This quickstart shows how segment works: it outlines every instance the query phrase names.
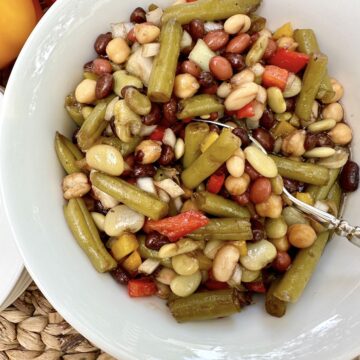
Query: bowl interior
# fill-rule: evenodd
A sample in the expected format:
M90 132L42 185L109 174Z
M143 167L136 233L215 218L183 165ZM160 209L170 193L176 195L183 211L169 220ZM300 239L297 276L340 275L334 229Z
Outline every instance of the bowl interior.
M349 358L359 352L360 314L355 310L360 301L360 267L358 262L360 251L343 239L335 238L328 246L313 279L298 304L289 307L287 315L281 319L272 318L265 313L261 300L235 317L204 323L176 324L162 302L155 299L129 299L125 289L118 286L109 276L96 273L67 228L62 211L63 202L60 184L63 174L56 157L53 145L55 130L71 135L74 126L63 109L64 98L81 79L82 65L94 57L93 42L98 34L109 30L109 24L127 19L134 6L148 6L150 0L140 2L107 0L98 1L84 0L60 0L46 15L35 30L17 62L6 93L4 111L0 132L0 166L1 188L12 229L31 275L54 306L76 328L102 349L121 359L274 359ZM353 17L360 12L360 2L349 0L341 8L325 0L311 1L265 0L260 12L268 18L270 28L274 29L290 20L295 27L312 28L316 31L322 49L329 57L329 72L344 84L346 117L354 129L353 158L360 161L359 137L360 125L356 118L360 115L360 107L356 99L360 74L360 49L354 45L357 39L357 28ZM349 197L344 215L354 225L358 220L360 192ZM157 4L165 6L169 1L161 0Z

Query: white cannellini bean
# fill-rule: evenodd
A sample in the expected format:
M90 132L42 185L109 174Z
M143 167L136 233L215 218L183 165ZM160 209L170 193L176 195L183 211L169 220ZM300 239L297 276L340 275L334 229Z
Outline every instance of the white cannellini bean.
M152 178L150 177L141 177L137 179L137 186L141 189L152 194L157 195L157 192Z
M101 171L110 175L117 176L121 175L124 169L124 161L122 156L120 152L114 147L109 145L102 144L91 147L87 152L86 155L86 161L89 166L94 169Z
M225 107L228 111L238 110L246 105L256 98L258 92L259 86L252 82L248 82L239 86L229 94L224 103Z
M243 282L252 282L257 279L260 275L260 271L259 270L255 271L249 270L244 267L240 266L242 271L242 275L241 280Z
M91 212L91 215L93 219L95 224L100 231L104 231L105 221L105 215L102 214L97 212Z
M200 285L202 278L200 271L198 271L191 275L185 276L181 275L177 276L171 281L170 286L171 289L174 294L181 297L185 297L190 295L195 292L199 285Z
M231 245L225 245L216 253L213 264L212 271L214 277L217 281L226 282L230 279L233 273L240 256L239 251L235 246Z
M260 173L264 177L272 178L278 175L278 171L277 167L275 163L268 155L264 153L254 145L249 145L244 151L246 159L254 169Z
M118 236L122 233L126 231L134 233L140 230L143 226L145 221L145 217L141 214L137 213L125 205L118 205L110 210L105 217L105 222L104 229L107 235L112 236Z
M163 144L168 145L173 148L175 147L176 141L176 137L172 129L168 128L164 131L164 134L162 140Z
M234 89L246 83L250 83L254 82L255 78L255 74L254 73L251 69L247 68L236 74L230 79L230 82Z
M170 285L171 282L177 275L174 270L167 268L164 267L158 272L156 276L156 280L163 284L168 285Z
M258 93L256 99L256 101L260 102L261 104L265 104L267 100L267 92L265 88L261 86L259 86Z
M206 243L206 245L204 251L205 256L213 260L218 250L223 246L224 242L219 240L211 240Z
M175 156L175 157L177 160L181 158L184 154L185 146L184 140L182 138L178 138L176 141L174 150Z
M203 245L201 241L196 241L189 239L186 238L182 238L175 243L171 243L163 245L160 249L158 253L159 258L164 259L162 258L167 258L186 253L193 251L197 249Z
M186 254L183 254L172 257L172 264L173 268L178 275L185 275L185 276L194 274L195 272L199 270L199 262L197 259Z
M148 258L139 266L138 271L140 273L144 273L149 275L153 273L157 268L160 264L160 260L155 259L151 258Z
M260 270L275 259L277 251L274 245L270 242L266 240L261 240L255 243L248 244L247 249L248 247L248 253L246 256L240 257L240 261L241 265L247 269L252 271L256 271Z
M166 179L159 181L155 182L155 185L159 188L167 192L171 197L172 198L176 198L184 194L185 193L183 189L174 181L171 179Z

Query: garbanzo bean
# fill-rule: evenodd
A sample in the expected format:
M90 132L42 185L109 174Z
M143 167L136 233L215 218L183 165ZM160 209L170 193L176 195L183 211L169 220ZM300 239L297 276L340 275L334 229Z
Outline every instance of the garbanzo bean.
M298 248L306 248L311 246L315 241L317 236L315 231L314 230L310 225L304 224L294 224L289 227L288 232L288 239L291 245L292 245Z

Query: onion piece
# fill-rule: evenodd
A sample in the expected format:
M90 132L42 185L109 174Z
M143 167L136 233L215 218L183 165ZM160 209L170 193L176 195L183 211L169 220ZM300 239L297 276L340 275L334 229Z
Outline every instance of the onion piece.
M314 207L322 211L327 212L328 212L329 208L328 204L325 201L317 200L314 205Z
M128 33L133 27L134 29L134 24L130 22L123 22L119 23L111 24L111 28L112 36L114 38L122 37L120 38L126 39Z
M158 191L158 193L159 199L167 203L171 202L170 201L170 197L167 192L166 192L163 190L159 188Z
M139 133L139 136L143 137L148 136L156 129L157 125L155 125L147 126L142 124L141 129Z
M139 266L138 271L140 273L144 273L148 275L152 274L157 268L160 264L160 260L157 260L153 258L148 258Z
M161 18L163 14L163 10L159 7L154 10L150 11L147 13L146 14L146 21L158 26L161 24Z
M143 177L137 179L137 186L141 189L152 194L158 195L152 178L150 177Z
M176 142L176 138L175 134L172 129L168 128L167 128L164 133L163 139L162 140L163 144L168 145L173 148L175 147Z
M147 58L148 57L152 57L156 56L159 52L160 48L160 43L147 43L142 46L142 56Z
M176 198L184 194L184 190L174 181L170 179L166 179L159 181L155 182L155 185L159 188L165 191L169 194L171 198Z
M204 25L205 32L209 32L218 30L222 30L223 28L223 24L218 22L208 21L209 22L205 22Z
M180 48L181 50L189 47L192 45L192 38L189 33L185 30L183 32L182 38L180 44Z

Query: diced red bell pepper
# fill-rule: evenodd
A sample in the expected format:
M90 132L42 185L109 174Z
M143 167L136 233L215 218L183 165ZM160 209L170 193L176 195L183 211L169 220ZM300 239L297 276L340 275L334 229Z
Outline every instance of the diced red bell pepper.
M217 290L226 289L229 287L227 283L223 282L220 282L209 278L204 284L207 289L210 290Z
M307 64L309 60L309 56L303 53L292 51L282 48L278 48L277 52L267 61L272 65L274 65L287 70L291 72L296 73L303 69Z
M236 111L236 118L241 119L246 118L250 118L254 116L255 114L254 107L254 103L253 101L249 103L242 108Z
M257 281L256 281L248 283L244 283L245 287L250 291L252 291L258 293L265 293L266 291L266 289L263 281L261 280Z
M182 119L183 124L184 123L188 123L192 121L192 118L184 118L186 119Z
M207 183L207 191L216 194L220 191L224 183L225 179L225 174L222 174L214 173L209 179Z
M156 141L160 141L162 140L164 135L165 129L164 127L157 126L154 131L150 134L149 139Z
M191 210L175 216L170 217L155 221L156 220L148 220L145 224L143 230L147 233L152 231L156 231L163 235L167 236L171 242L174 242L199 228L204 226L208 224L209 220L205 215L198 211Z
M150 278L144 278L140 279L133 279L129 280L128 285L128 293L130 297L142 297L154 295L157 291L157 287L154 281Z
M287 81L289 74L288 70L280 68L280 67L272 65L267 65L266 67L265 65L265 70L262 78L262 82L263 86L267 87L277 87L284 91L287 83Z

